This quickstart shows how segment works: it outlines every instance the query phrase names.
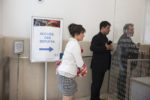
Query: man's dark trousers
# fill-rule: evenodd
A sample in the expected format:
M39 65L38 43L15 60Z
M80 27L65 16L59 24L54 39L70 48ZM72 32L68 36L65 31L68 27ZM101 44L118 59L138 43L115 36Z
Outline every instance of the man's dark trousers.
M92 79L91 92L91 100L100 100L100 91L103 81L105 73L106 72L101 72L101 70L93 69L92 70Z

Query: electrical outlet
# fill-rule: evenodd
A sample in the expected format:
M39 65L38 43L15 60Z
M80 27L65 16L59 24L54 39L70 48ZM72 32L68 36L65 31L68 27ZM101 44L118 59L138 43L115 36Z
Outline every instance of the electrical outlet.
M14 53L16 54L20 54L24 53L24 40L14 40Z

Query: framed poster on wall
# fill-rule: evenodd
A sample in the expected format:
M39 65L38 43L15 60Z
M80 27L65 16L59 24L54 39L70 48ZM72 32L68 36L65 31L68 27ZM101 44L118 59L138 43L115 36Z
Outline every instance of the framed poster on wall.
M62 35L63 21L62 19L56 18L39 17L32 17L32 30L30 40L30 58L31 62L54 62L58 60L59 60L59 56L62 51Z

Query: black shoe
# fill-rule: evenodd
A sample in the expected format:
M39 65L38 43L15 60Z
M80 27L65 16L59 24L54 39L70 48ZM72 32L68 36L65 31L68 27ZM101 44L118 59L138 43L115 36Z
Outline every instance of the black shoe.
M101 99L101 98L98 100L104 100L106 99Z

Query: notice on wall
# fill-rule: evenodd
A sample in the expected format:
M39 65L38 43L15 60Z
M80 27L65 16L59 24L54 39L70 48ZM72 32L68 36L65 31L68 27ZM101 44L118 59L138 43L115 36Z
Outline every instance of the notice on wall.
M30 40L30 58L31 62L54 62L58 60L59 60L59 56L62 51L62 27L63 21L62 19L52 18L35 17L32 17L32 32Z

